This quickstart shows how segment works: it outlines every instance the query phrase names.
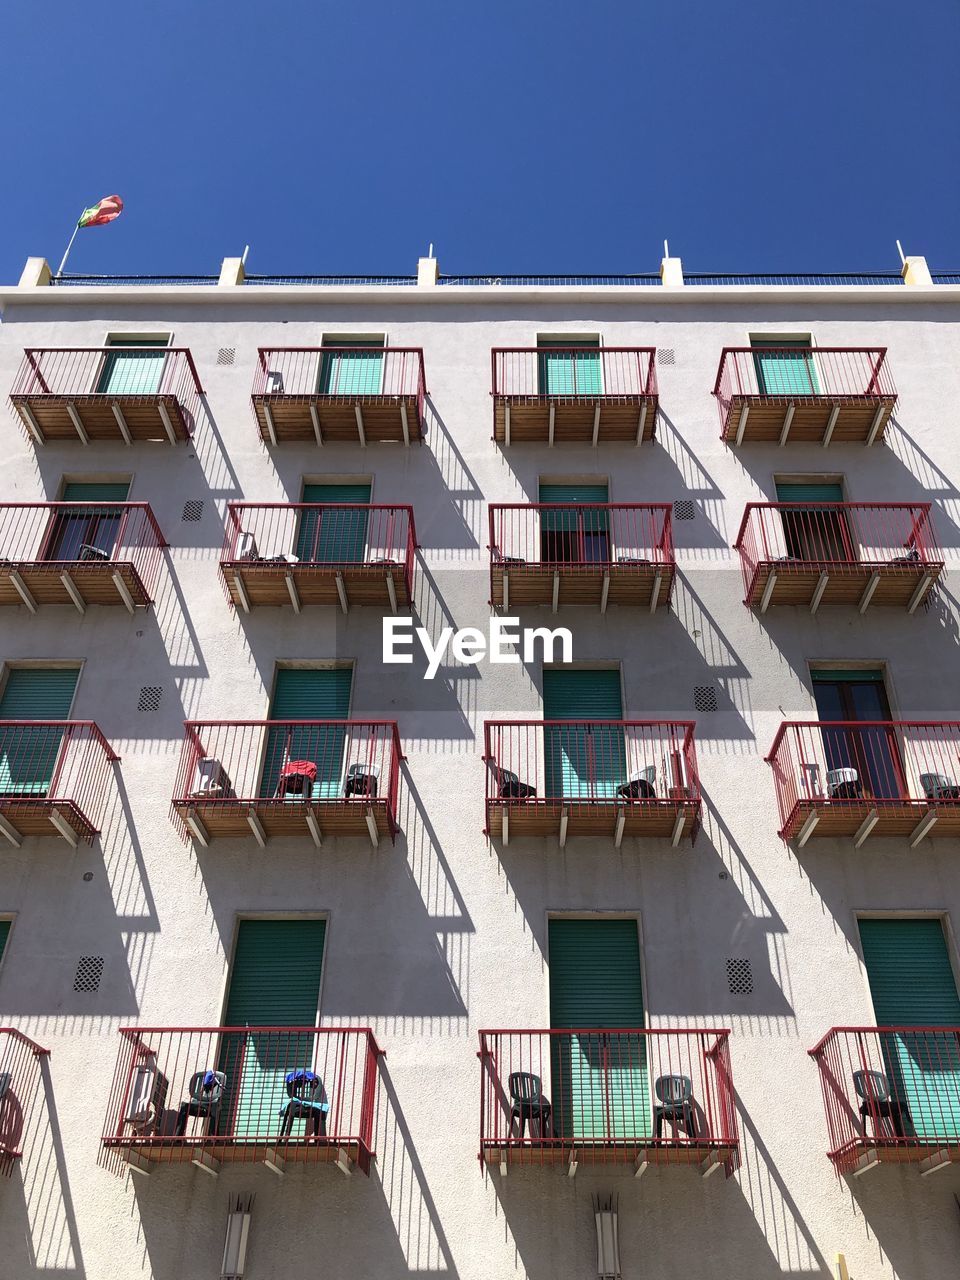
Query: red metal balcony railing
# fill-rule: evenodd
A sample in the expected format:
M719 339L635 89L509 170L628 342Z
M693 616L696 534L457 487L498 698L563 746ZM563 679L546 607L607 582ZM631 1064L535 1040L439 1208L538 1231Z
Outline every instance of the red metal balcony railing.
M555 611L561 604L598 606L603 613L609 604L644 605L654 612L658 606L669 606L675 570L670 504L536 504L489 505L491 601L494 605L550 604Z
M173 444L189 438L193 433L203 391L191 352L186 348L112 346L100 348L26 349L11 395L11 403L29 438L42 445L49 440L103 440L144 441L167 440Z
M409 443L423 438L426 386L423 353L421 348L333 347L259 349L252 396L253 408L262 439L267 443L306 442L322 445L325 441L394 442Z
M723 348L713 393L719 406L722 439L739 444L746 442L856 442L871 444L882 437L887 422L897 403L897 393L886 359L886 348L828 348L785 345L781 347Z
M637 443L654 438L658 405L654 348L573 347L492 349L492 391L494 406L494 439L506 445L533 440L552 443L630 441Z
M325 836L367 835L376 849L382 836L396 837L401 754L397 722L348 720L275 720L267 721L185 721L185 737L173 800L172 818L185 840L191 834L204 846L214 837L253 837L262 848L271 836L310 836L319 848Z
M882 1162L915 1163L923 1175L960 1160L960 1027L943 1026L834 1027L810 1052L819 1069L829 1136L829 1156L838 1174L861 1174Z
M80 840L91 844L104 820L112 764L120 761L96 724L90 721L0 720L0 834L18 848L26 836L60 836L75 848Z
M669 838L675 847L685 835L694 836L699 822L701 800L693 722L649 721L485 721L486 801L486 833L508 842L510 837L556 835L562 847L569 835L612 836L618 848L625 836Z
M226 536L221 556L221 575L231 601L246 612L256 605L292 605L298 613L303 604L339 604L345 613L352 604L384 606L395 612L411 603L417 539L412 506L329 503L228 503Z
M814 614L822 603L856 604L862 614L871 603L903 606L912 614L926 597L945 567L930 517L930 503L814 503L792 502L747 504L734 548L740 552L746 603L765 612L770 605L806 605Z
M0 1027L0 1176L10 1176L15 1165L22 1157L25 1136L30 1132L33 1115L41 1093L42 1079L40 1060L50 1052L12 1027Z
M82 614L89 603L124 605L131 612L152 603L166 542L148 503L75 503L0 503L0 604L23 604L34 613L40 604L55 603L73 604Z
M118 1173L128 1166L145 1173L160 1163L192 1163L215 1173L223 1162L261 1162L282 1174L287 1163L336 1163L348 1174L355 1165L368 1174L372 1158L378 1059L382 1052L369 1028L252 1026L189 1028L120 1028L121 1042L104 1124L100 1163Z
M773 767L783 839L805 844L810 837L852 835L858 848L871 835L906 837L913 848L927 835L955 835L960 833L960 723L908 721L823 721L782 723L766 759Z
M574 1028L563 1030L481 1031L480 1160L506 1173L509 1165L564 1165L573 1174L579 1165L632 1165L638 1176L650 1164L699 1165L705 1175L723 1166L728 1175L739 1165L739 1142L727 1030Z

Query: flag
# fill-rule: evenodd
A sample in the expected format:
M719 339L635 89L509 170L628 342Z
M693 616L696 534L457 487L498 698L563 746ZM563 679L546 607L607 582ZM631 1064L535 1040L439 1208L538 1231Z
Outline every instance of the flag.
M123 200L117 195L111 195L100 200L96 205L84 210L77 224L78 228L101 225L111 222L119 216L123 209Z

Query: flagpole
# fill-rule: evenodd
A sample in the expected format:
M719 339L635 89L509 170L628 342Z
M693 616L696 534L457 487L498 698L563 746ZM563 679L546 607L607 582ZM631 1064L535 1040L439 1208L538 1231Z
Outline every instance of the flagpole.
M79 229L79 220L74 229L56 274L56 278L60 278L62 274L77 233Z

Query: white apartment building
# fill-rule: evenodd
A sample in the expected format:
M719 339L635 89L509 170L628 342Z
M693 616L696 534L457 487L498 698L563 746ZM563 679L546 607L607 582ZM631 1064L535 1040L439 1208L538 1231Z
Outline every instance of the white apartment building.
M960 1257L960 610L953 583L960 552L960 279L908 258L902 276L698 278L668 258L654 277L444 277L430 258L409 278L254 277L228 258L219 277L54 279L38 258L0 296L0 386L9 403L0 439L0 1274L105 1280L354 1276L380 1280L586 1280L590 1277L944 1280Z

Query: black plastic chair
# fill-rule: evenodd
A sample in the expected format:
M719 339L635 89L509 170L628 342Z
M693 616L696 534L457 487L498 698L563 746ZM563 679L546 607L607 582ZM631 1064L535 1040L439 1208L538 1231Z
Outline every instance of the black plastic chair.
M658 1078L655 1082L655 1093L659 1103L654 1108L655 1130L656 1138L660 1140L663 1124L665 1120L675 1125L679 1123L686 1131L689 1138L696 1138L692 1082L690 1078L682 1075L666 1075Z
M511 771L496 766L495 773L498 786L499 798L523 799L536 796L536 791L534 787L520 781L519 776Z
M549 1137L550 1123L552 1108L550 1101L543 1095L541 1077L525 1072L514 1072L509 1075L508 1084L512 1104L511 1115L511 1132L515 1123L519 1123L519 1137L523 1140L526 1123L530 1122L531 1137L543 1139Z
M289 1100L280 1111L283 1120L280 1137L287 1137L291 1135L294 1118L304 1118L309 1119L313 1137L326 1136L326 1116L329 1109L329 1103L326 1098L322 1080L316 1073L307 1069L297 1069L286 1074L285 1087Z
M904 1121L908 1114L906 1107L892 1093L888 1079L883 1072L876 1070L861 1070L853 1073L853 1080L855 1091L861 1100L860 1111L865 1137L867 1118L873 1119L875 1137L880 1137L878 1121L887 1118L891 1123L896 1137L902 1138L906 1136Z
M378 792L379 766L373 765L354 764L349 766L344 786L344 794L346 798L355 797L377 798Z
M226 1084L226 1075L222 1072L210 1070L195 1072L189 1082L189 1098L179 1106L175 1136L185 1136L188 1116L206 1118L212 1127L218 1117Z

